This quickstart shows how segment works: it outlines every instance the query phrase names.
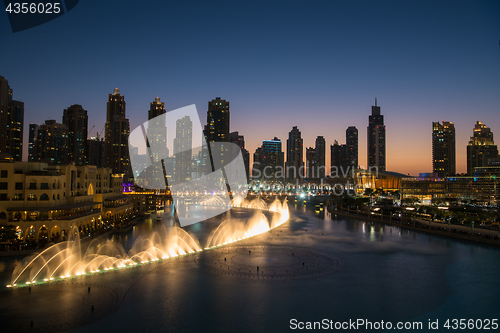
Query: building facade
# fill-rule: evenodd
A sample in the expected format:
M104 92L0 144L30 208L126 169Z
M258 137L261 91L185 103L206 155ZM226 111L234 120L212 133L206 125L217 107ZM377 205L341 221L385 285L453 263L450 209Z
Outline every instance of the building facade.
M114 174L124 174L126 179L127 178L132 176L128 147L128 140L130 132L130 128L129 121L126 117L125 108L126 104L124 100L124 96L120 94L119 88L116 88L113 94L109 94L107 105L107 115L105 127L105 167L111 168Z
M75 104L63 110L63 124L66 126L68 139L68 160L75 163L77 165L83 165L87 164L88 154L87 136L88 132L88 115L81 105Z
M301 132L295 125L290 132L287 140L286 161L286 177L288 182L295 182L304 178L304 153L303 140L301 137Z
M65 240L72 227L77 227L80 231L82 236L88 236L88 232L97 228L105 223L120 223L123 219L131 217L135 213L132 197L124 197L121 175L113 175L110 168L98 168L94 166L77 166L73 164L52 166L48 163L38 162L16 162L7 154L1 154L0 159L0 223L5 223L16 226L18 239L28 242L41 240L50 241Z
M473 136L471 137L467 147L467 169L468 175L473 176L476 167L482 167L487 166L488 160L498 158L498 149L493 140L493 134L489 128L478 120L474 128Z
M433 122L432 143L433 172L438 174L439 177L448 177L456 174L456 154L455 131L454 123L443 121L441 125L439 122Z
M48 163L53 165L64 164L68 163L69 152L68 145L68 137L66 125L58 123L54 120L46 120L44 124L40 125L38 130L36 139L34 143L35 151L35 156L34 161Z
M326 142L323 136L319 136L316 138L315 145L315 149L316 171L313 175L313 178L325 178L326 174L326 163L325 165L326 157Z
M372 106L372 113L369 117L369 124L367 128L367 168L369 169L372 167L377 167L379 171L386 171L386 128L384 124L384 118L382 114L381 116L380 108L377 104L377 100L375 98L375 106Z
M0 153L8 153L17 161L22 161L24 116L24 102L13 100L13 92L5 78L0 75Z

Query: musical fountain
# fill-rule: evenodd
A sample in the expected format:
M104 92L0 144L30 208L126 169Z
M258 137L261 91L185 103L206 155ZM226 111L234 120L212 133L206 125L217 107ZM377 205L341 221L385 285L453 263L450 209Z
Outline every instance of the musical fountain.
M195 235L177 226L163 226L158 230L149 235L139 237L127 253L121 245L114 242L101 244L96 240L91 241L86 249L82 249L79 236L78 227L72 230L67 241L52 245L40 252L27 257L24 265L20 264L13 271L11 282L7 287L17 287L51 282L85 275L102 273L168 259L213 249L264 233L286 222L289 217L288 207L286 201L282 203L277 199L269 206L261 199L257 198L251 201L244 200L233 204L234 207L256 209L254 215L247 220L232 218L229 212L216 229L211 232L205 247L201 247ZM274 213L269 221L262 210L267 210Z

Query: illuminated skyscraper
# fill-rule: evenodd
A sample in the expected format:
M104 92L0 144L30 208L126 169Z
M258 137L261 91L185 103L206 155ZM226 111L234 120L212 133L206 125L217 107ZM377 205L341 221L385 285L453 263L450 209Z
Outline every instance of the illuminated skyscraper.
M441 125L439 122L433 122L432 145L433 173L437 173L439 177L449 177L456 174L456 155L455 132L454 124L451 122L447 122L443 121Z
M12 100L13 93L9 86L8 81L1 76L0 77L0 153L7 153L11 155L15 161L22 161L23 130L24 120L24 103L19 101Z
M174 140L174 155L175 159L174 176L175 182L179 183L186 182L191 180L192 145L192 122L189 116L185 116L185 117L176 121L176 136Z
M319 136L316 138L315 145L315 159L316 169L314 174L309 176L313 176L313 178L325 178L326 172L325 158L326 156L326 144L325 140L323 136Z
M113 173L118 174L125 174L126 179L127 178L132 176L128 146L128 139L130 131L129 121L125 116L125 105L124 96L120 94L119 88L116 88L113 94L109 94L107 105L107 120L105 126L105 166L111 168Z
M40 125L31 123L29 126L29 136L28 157L28 161L31 162L35 161L36 159L35 143L37 136L37 132L39 128L39 126Z
M306 149L306 178L316 178L318 172L317 169L317 159L316 152L315 148L311 147L307 148Z
M230 115L229 108L229 102L220 98L221 97L217 97L208 103L207 122L207 138L209 142L229 142Z
M472 176L474 173L474 168L479 167L484 167L488 165L488 160L493 159L498 157L498 151L497 147L494 143L493 137L493 133L491 132L490 128L483 124L479 121L477 121L474 130L473 136L471 137L467 147L467 168L468 174Z
M229 102L218 97L215 99L208 102L207 121L207 143L212 142L229 142L230 126L230 121ZM209 153L213 156L220 156L222 165L226 164L227 148L223 145L217 145L217 151L212 151L210 144L209 147Z
M351 126L346 129L346 159L347 159L346 163L350 166L355 169L359 167L358 160L358 131L355 126Z
M147 134L148 142L152 156L147 158L152 158L152 162L155 163L160 161L159 155L164 155L164 151L168 151L166 143L167 137L167 131L165 119L155 118L161 115L166 113L164 102L161 102L159 97L156 97L154 102L150 102L150 108L148 112L148 123Z
M67 129L65 125L58 123L54 120L48 120L40 126L37 132L37 137L35 141L35 148L36 156L35 161L44 162L51 164L64 164L68 163L68 140Z
M383 115L381 115L379 106L377 106L377 101L375 98L375 106L372 106L372 115L369 116L369 124L367 128L367 160L368 168L375 166L377 167L378 171L386 171L386 128L384 124L384 119Z
M284 154L282 151L282 142L277 138L275 136L273 140L264 140L262 144L261 168L262 172L262 180L267 181L284 181Z
M287 139L286 162L286 173L287 181L294 182L299 179L304 177L303 140L301 137L301 133L295 125L289 133L289 138Z
M79 166L87 164L88 152L87 138L88 128L88 117L87 112L81 105L75 104L67 108L63 112L63 124L66 126L68 138L68 162L74 162Z

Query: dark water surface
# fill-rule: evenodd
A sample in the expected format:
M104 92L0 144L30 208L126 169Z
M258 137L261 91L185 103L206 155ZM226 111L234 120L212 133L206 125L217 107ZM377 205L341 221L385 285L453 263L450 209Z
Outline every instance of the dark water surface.
M439 319L440 331L450 331L442 327L446 319L492 319L500 317L500 252L498 248L409 231L392 226L332 216L327 212L310 210L303 207L290 207L290 221L270 232L243 242L248 245L266 245L281 246L285 249L301 249L312 250L337 258L341 265L332 273L300 279L284 279L277 281L244 278L214 273L201 268L190 257L164 265L135 281L121 301L119 308L104 319L72 330L76 332L265 332L286 331L290 329L290 320L294 318L300 321L319 321L326 319L340 322L361 319L376 322L396 322L417 321L424 323L422 332L427 332L428 321ZM141 232L157 228L154 220L147 220L128 232L112 237L127 249ZM202 223L191 226L190 230L201 239L206 238L207 228ZM13 265L13 258L2 258L4 272ZM268 257L269 262L280 261L279 257Z

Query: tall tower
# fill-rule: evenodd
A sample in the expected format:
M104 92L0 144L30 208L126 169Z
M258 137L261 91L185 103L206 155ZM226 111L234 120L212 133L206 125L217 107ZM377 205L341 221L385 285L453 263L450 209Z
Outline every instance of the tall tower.
M221 97L216 97L216 99L208 102L207 123L207 138L209 142L229 142L230 115L229 108L229 102L220 98Z
M356 169L358 168L358 131L355 126L351 126L346 129L346 157L347 161L346 162L349 167Z
M471 137L467 147L467 170L469 175L473 176L476 167L483 167L488 165L488 159L492 159L498 157L498 150L496 145L494 144L493 135L489 127L488 127L478 120L474 129L473 136Z
M287 140L286 163L286 173L287 181L291 182L295 182L296 180L304 177L303 140L301 137L301 133L295 125L290 132Z
M0 77L0 153L9 153L15 161L22 161L23 130L24 120L24 103L19 101L12 100L13 93L9 86L8 81L1 76Z
M31 123L29 126L29 136L28 157L28 161L31 162L36 161L35 141L36 141L38 129L39 129L39 125Z
M437 173L439 177L449 177L456 174L456 155L455 132L455 128L453 123L443 121L441 125L439 122L433 122L432 145L433 173Z
M125 174L125 178L132 176L128 146L128 140L130 129L129 120L125 116L125 105L124 96L120 94L119 88L116 88L113 94L109 94L107 105L107 119L105 127L105 166L111 168L113 173L118 174Z
M381 115L379 106L377 106L377 99L375 99L375 106L372 106L372 115L369 116L369 124L367 128L367 147L367 160L368 168L375 166L380 171L386 171L386 128L384 124L384 119L383 115Z
M147 134L149 147L151 148L152 158L154 163L159 162L159 156L164 156L163 154L167 149L166 140L167 142L167 132L166 123L164 119L162 120L155 118L166 113L164 102L161 102L159 97L156 97L154 102L150 102L150 108L148 112L148 123Z
M264 181L283 181L283 172L284 154L282 151L282 145L281 140L275 137L271 140L264 140L262 144L262 151L261 164L262 176Z
M315 154L316 170L315 174L313 178L325 178L326 174L326 167L325 163L326 151L326 144L325 140L323 136L319 136L316 138L315 145Z
M35 161L46 162L50 164L66 164L68 161L68 140L67 129L65 125L58 123L54 120L46 120L45 123L40 126L37 132L37 137L35 141L35 146L36 156Z
M317 178L318 171L317 168L317 159L316 152L315 148L311 147L307 148L306 149L306 177L307 179L312 178Z
M242 135L238 135L240 134L236 131L237 132L231 132L230 135L230 142L236 144L241 148L242 156L244 161L245 169L247 180L249 179L249 154L248 150L245 149L245 145L244 136Z
M75 162L76 165L83 165L87 164L88 154L87 136L88 130L88 117L87 112L81 105L75 104L67 108L63 112L63 124L67 127L68 143L68 160L71 162Z
M191 180L191 171L192 149L192 122L189 116L186 116L176 121L176 136L174 140L174 155L175 159L174 176L175 182L182 183Z

